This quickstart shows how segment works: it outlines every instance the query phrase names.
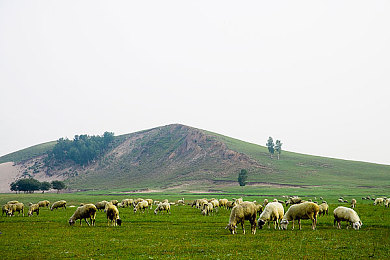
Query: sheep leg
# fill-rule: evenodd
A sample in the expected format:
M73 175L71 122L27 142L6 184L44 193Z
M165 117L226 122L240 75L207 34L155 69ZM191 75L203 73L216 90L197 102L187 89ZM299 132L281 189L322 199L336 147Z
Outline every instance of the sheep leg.
M241 224L243 230L243 234L245 234L244 221L242 221Z
M298 219L299 229L300 231L301 229L301 219Z
M87 218L84 219L85 221L88 225L89 226L90 226L89 221L88 223Z
M293 218L292 223L292 230L294 230L295 226L294 228L295 220Z

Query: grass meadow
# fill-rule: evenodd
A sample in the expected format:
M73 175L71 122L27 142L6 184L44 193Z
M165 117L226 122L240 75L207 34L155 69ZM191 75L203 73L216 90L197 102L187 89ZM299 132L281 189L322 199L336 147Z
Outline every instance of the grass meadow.
M238 235L232 235L225 228L229 220L230 211L221 208L211 216L202 216L199 210L188 205L182 206L172 206L171 214L154 214L152 210L142 213L135 213L129 208L119 208L123 224L119 227L108 226L104 212L97 212L96 227L89 227L85 223L81 226L77 223L72 227L67 223L75 208L60 209L53 211L41 209L39 216L27 217L28 216L0 217L0 246L2 259L42 259L69 258L92 259L220 259L259 259L263 258L292 259L389 259L390 255L390 208L372 205L372 201L363 201L358 197L357 211L363 223L362 230L347 229L344 222L340 231L333 227L333 209L342 204L336 203L337 196L325 198L330 205L330 215L319 218L319 222L315 231L311 230L309 221L303 221L303 230L291 230L291 224L288 231L268 229L258 230L255 235L250 234L250 225L246 223L247 234L242 234L241 227L238 227ZM61 199L67 200L68 206L103 200L143 197L161 200L167 198L171 201L184 197L187 203L196 198L211 197L220 198L225 197L231 199L232 195L205 194L200 195L146 194L129 195L73 193L75 194L0 194L1 205L10 200L19 200L26 205L46 198L52 202ZM244 200L263 201L264 197L244 196Z

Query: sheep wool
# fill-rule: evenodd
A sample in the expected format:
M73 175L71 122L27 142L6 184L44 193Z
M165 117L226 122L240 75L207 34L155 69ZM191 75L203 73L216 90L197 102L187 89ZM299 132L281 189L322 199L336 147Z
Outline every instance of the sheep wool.
M160 202L157 206L155 210L154 209L154 214L156 214L161 211L167 211L165 212L170 213L170 204L167 202L162 203Z
M262 229L263 225L268 222L268 226L270 229L270 222L274 220L274 225L276 230L277 224L280 230L280 220L283 218L284 214L284 210L283 205L277 202L271 202L266 205L258 220L258 225L259 229Z
M301 219L308 219L312 220L312 227L313 231L316 228L317 218L319 210L319 206L316 204L312 202L308 202L304 203L293 205L288 209L286 213L283 217L281 223L281 227L283 230L287 230L287 228L289 221L292 221L292 229L294 229L294 221L298 219L299 228L301 231Z
M114 226L121 226L122 221L121 220L119 217L119 211L117 207L111 203L108 203L105 209L106 214L107 218L107 224L110 225L110 223Z
M240 223L244 234L245 234L244 222L245 220L249 220L251 224L251 233L254 234L256 233L256 207L255 203L251 202L243 202L239 204L233 207L233 208L230 215L229 222L225 229L229 229L229 230L233 235L237 233L236 230L237 225Z
M329 205L325 202L324 202L320 204L319 207L319 213L317 214L324 216L326 212L327 216L328 215Z
M28 213L28 216L32 216L35 211L38 217L39 214L39 208L40 208L39 204L34 204L30 205Z
M341 206L339 206L333 211L334 217L334 226L337 221L337 228L340 229L341 227L340 222L342 221L346 221L347 223L347 228L348 228L350 223L352 223L352 225L355 230L359 230L360 228L363 224L360 219L357 213L353 209Z
M66 209L66 203L68 203L64 200L59 200L61 201L57 201L53 203L51 207L51 211L53 211L53 210L58 208L62 208Z

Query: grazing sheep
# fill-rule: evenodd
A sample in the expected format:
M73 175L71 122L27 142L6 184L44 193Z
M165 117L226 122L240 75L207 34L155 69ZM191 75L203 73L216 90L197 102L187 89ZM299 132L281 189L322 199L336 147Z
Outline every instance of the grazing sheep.
M228 200L226 199L219 199L219 207L223 208L227 208L227 204Z
M376 198L373 205L382 205L384 202L384 198Z
M9 206L8 211L8 215L10 216L14 216L14 214L17 210L19 216L21 212L24 217L24 204L22 203L15 203L13 204L8 204Z
M231 209L238 204L235 203L235 201L228 201L226 205L227 210L228 209Z
M49 208L50 202L47 200L43 200L45 201L40 201L37 203L39 206L40 207L45 207Z
M104 200L100 202L97 202L95 205L98 211L99 210L104 210L106 206L109 202Z
M6 217L8 215L9 205L11 204L4 204L2 207L2 217L5 213Z
M66 203L68 203L64 200L59 200L61 201L57 201L53 203L51 207L51 211L53 211L53 209L62 208L66 209Z
M236 227L240 222L243 230L244 235L245 233L244 222L245 220L249 220L251 224L251 233L254 234L256 233L256 205L252 202L243 202L239 204L233 207L233 208L230 215L229 222L225 229L229 229L229 230L232 234L236 234Z
M93 204L85 204L85 205L78 207L72 216L70 217L69 222L70 225L74 225L77 220L79 219L80 221L80 227L82 224L82 220L83 218L88 225L88 226L92 225L93 226L95 225L95 221L97 209L95 205ZM87 220L87 218L89 218L91 222L91 225Z
M121 201L122 202L118 204L118 207L128 207L132 205L133 203L133 199L124 199Z
M213 204L210 202L208 203L203 205L202 211L202 215L210 215L210 213L212 213L214 208Z
M154 211L154 214L156 214L161 211L165 211L170 214L170 204L167 202L161 203L163 202L159 203Z
M147 201L143 200L144 201L140 201L134 208L134 213L138 212L137 211L137 210L141 210L144 214L145 210L146 209L147 209L149 205Z
M243 198L239 198L235 200L235 201L237 205L242 203L243 202Z
M114 226L121 226L122 221L119 217L119 212L117 207L111 203L108 203L106 206L105 210L107 218L107 224L110 225L110 223Z
M40 208L39 204L34 204L30 205L28 213L28 216L32 216L35 211L38 217L39 214L39 208Z
M351 208L355 208L356 207L356 203L357 203L356 199L352 199L351 202Z
M209 201L205 199L201 199L199 200L198 201L198 202L196 206L198 209L202 209L204 204L207 204L208 202Z
M118 205L119 201L117 200L112 200L109 202L116 206Z
M219 206L219 201L215 199L213 200L210 201L210 202L213 206L214 208L218 208Z
M281 223L281 227L283 230L287 230L287 228L289 221L292 221L292 229L294 229L294 221L298 219L299 229L300 231L301 229L301 219L311 219L312 221L312 229L315 230L316 226L317 218L319 210L319 206L316 204L312 202L307 202L305 203L304 203L293 205L288 209L286 213L283 217Z
M263 203L263 207L265 207L268 203L268 199L264 199Z
M261 214L263 210L263 206L260 204L256 204L256 211L259 216Z
M341 229L340 221L347 221L347 228L348 228L350 223L352 223L352 225L355 230L359 230L362 225L363 225L357 213L353 209L341 206L339 206L333 211L334 217L334 226L337 221L337 229Z
M185 205L185 201L183 197L182 199L181 199L177 201L177 205Z
M286 206L290 205L291 203L291 205L298 204L302 202L302 199L298 197L290 197L289 200L286 201Z
M262 229L263 225L267 222L268 222L268 226L270 229L270 222L274 220L275 230L276 228L277 224L280 230L280 220L283 218L284 214L284 210L283 205L277 202L271 202L266 205L258 220L258 225L259 229Z
M344 201L341 197L340 199L339 197L338 202L343 203Z
M384 203L384 206L388 208L390 203L390 198L387 198Z
M152 209L153 201L152 199L145 199L145 201L147 201L150 209Z
M327 216L328 215L329 205L325 202L323 202L323 203L319 205L319 211L318 215L321 216L321 215L324 216L326 212Z

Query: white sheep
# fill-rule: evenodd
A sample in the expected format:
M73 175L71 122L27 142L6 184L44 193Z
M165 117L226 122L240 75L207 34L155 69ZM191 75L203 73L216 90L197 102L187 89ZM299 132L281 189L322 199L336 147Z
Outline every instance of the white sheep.
M202 215L210 215L210 213L212 213L214 208L213 204L210 202L208 203L203 205L202 212L201 211Z
M28 213L28 216L32 216L35 211L38 217L39 214L39 208L40 208L39 204L34 204L30 205Z
M388 208L390 203L390 198L387 198L384 203L384 206Z
M222 207L227 208L227 204L228 200L226 199L219 199L219 207L224 208Z
M107 218L107 224L110 225L109 222L114 226L121 226L122 221L119 216L119 211L117 207L111 203L108 203L105 208L105 210Z
M324 202L320 204L319 207L319 213L317 214L324 216L326 212L327 216L328 215L329 205L325 202Z
M286 201L286 206L290 205L291 203L291 205L298 204L302 202L302 199L298 197L290 197L289 200Z
M45 201L40 201L37 203L39 206L40 207L45 207L49 208L50 202L47 200L43 200Z
M287 211L283 217L281 223L281 227L283 230L287 230L287 227L289 223L289 221L292 221L292 229L294 229L294 221L298 219L299 229L300 231L301 229L301 219L308 219L312 220L312 229L314 230L316 227L317 218L319 210L319 206L316 204L312 202L305 202L307 203L296 204L291 206Z
M356 207L356 203L357 203L356 199L351 199L351 208L355 208Z
M181 200L180 198L177 202L177 205L185 205L185 201L183 197Z
M162 203L163 202L159 203L154 211L154 214L156 214L161 211L165 211L170 214L170 204L166 202Z
M13 204L7 204L9 205L8 210L8 215L10 216L14 216L14 214L17 210L19 216L21 212L24 217L24 204L22 203L15 203Z
M267 222L268 222L268 226L270 229L270 222L274 220L275 230L278 224L279 230L280 228L280 220L283 218L284 214L284 210L283 205L277 202L271 202L266 205L258 220L258 225L259 229L262 229L263 225Z
M357 213L353 209L341 206L339 206L333 211L334 217L334 226L337 221L337 228L340 229L341 227L340 222L343 221L347 221L347 229L348 227L351 222L353 227L356 231L357 230L363 225Z
M66 203L68 203L64 200L59 200L61 201L57 201L53 203L51 207L51 211L53 211L53 210L58 208L62 208L66 209Z
M109 202L104 200L103 201L97 202L95 205L98 211L99 210L104 210L106 206Z
M138 210L142 210L140 211L145 212L145 209L147 209L149 205L147 201L143 200L141 201L137 204L136 205L134 208L134 212L135 214Z
M153 199L145 199L145 201L147 201L150 209L152 209L153 201Z
M85 205L78 207L72 216L70 217L69 222L70 225L74 225L77 220L80 220L80 227L82 224L81 222L83 218L84 219L86 223L90 226L90 225L94 226L95 225L95 221L97 209L95 205L93 204L85 204ZM89 218L91 222L91 225L87 220L87 218Z
M374 202L374 205L382 205L384 202L384 198L376 198Z
M254 234L256 233L256 205L252 202L243 202L239 204L233 207L233 208L230 215L229 222L225 229L229 229L229 230L232 234L236 234L236 227L240 222L243 230L244 235L245 233L244 222L245 220L249 220L251 225L251 233Z

